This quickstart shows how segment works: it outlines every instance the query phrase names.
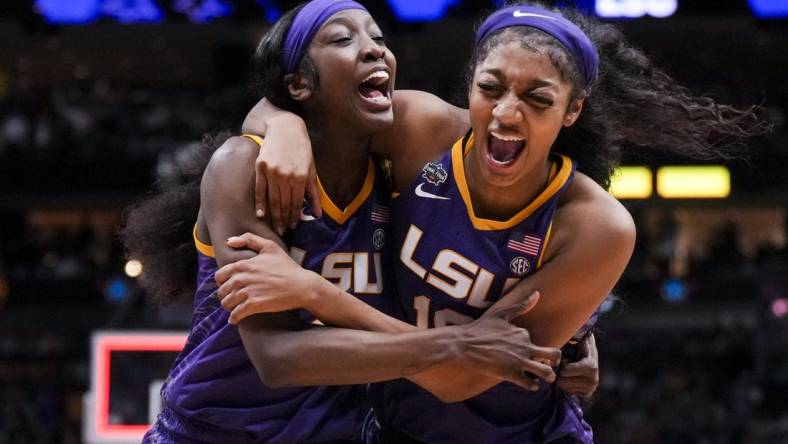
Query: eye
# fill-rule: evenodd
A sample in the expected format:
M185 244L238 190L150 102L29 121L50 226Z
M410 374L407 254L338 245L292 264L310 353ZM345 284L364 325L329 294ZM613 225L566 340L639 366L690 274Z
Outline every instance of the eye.
M504 88L500 85L495 83L485 82L477 82L477 86L488 95L498 96L502 93Z
M336 38L332 41L332 43L337 44L346 44L352 41L352 39L351 38L347 36L345 36Z
M553 100L547 97L537 94L530 93L525 96L532 102L534 102L538 105L542 107L549 107L553 105Z
M377 37L372 37L372 40L382 45L385 45L386 43L385 38L382 36L375 36Z

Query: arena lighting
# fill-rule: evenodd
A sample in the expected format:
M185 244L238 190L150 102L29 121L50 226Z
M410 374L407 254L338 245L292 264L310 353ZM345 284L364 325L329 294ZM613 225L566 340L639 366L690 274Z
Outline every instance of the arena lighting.
M788 18L788 1L784 0L748 0L749 6L756 17L768 19L779 18Z
M142 273L143 269L142 263L137 260L133 259L126 262L124 269L126 275L132 278L136 278Z
M668 166L657 169L657 193L664 198L727 198L730 193L730 172L726 166Z
M776 317L781 318L788 314L788 298L778 298L773 301L771 305L772 312Z
M388 0L389 5L397 19L404 22L424 22L440 20L446 16L449 8L461 0Z
M164 13L154 0L35 0L35 10L42 15L48 23L72 25L91 23L103 16L112 17L122 23L157 23L163 21Z
M118 22L126 24L135 23L161 23L164 19L164 13L157 5L155 0L135 0L131 1L123 0L104 0L102 6L102 13L108 16L115 18Z
M611 178L611 182L610 193L617 198L622 199L645 199L650 197L653 193L653 176L652 172L648 167L640 166L623 166L616 169Z
M226 17L232 14L233 10L233 6L224 0L174 0L172 3L172 9L188 16L191 21L197 23L206 23L218 18Z
M676 12L678 5L678 0L595 0L595 11L598 16L606 18L635 18L642 17L647 15L658 18L668 17L672 15Z
M34 7L37 12L44 16L45 20L49 23L58 24L80 24L92 22L97 19L100 14L100 5L98 0L35 0Z
M662 291L662 295L666 302L673 304L678 304L686 301L688 294L686 283L683 280L674 278L668 278L663 282Z
M112 352L179 352L185 344L188 335L182 333L160 332L93 332L92 342L91 365L91 394L93 398L92 409L89 414L91 418L90 430L86 430L90 438L89 442L139 442L151 424L110 424L110 376L112 368Z

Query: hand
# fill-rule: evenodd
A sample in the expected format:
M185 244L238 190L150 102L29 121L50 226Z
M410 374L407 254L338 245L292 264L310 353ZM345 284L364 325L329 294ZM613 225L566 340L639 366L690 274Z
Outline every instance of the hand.
M557 385L568 394L578 396L585 398L590 398L596 390L599 384L599 369L598 352L593 334L589 334L586 338L580 345L583 350L583 357L578 361L565 364L560 368L557 381Z
M463 326L466 340L463 349L462 355L476 371L514 383L528 390L537 390L540 386L535 376L549 383L553 382L556 376L551 366L557 366L560 361L561 352L558 348L540 347L531 343L529 332L525 329L512 325L511 321L532 309L539 300L539 293L536 291L523 301L512 301L508 306L495 305L474 322Z
M287 227L294 229L298 223L303 205L305 193L311 204L315 217L321 217L322 211L310 139L302 120L297 117L286 115L273 120L269 125L265 143L261 148L255 163L256 178L255 187L255 207L257 216L261 218L270 212L272 228L281 236Z
M316 274L299 266L278 244L253 234L247 233L241 236L230 238L227 242L228 246L237 249L249 249L259 253L255 257L226 265L216 272L215 278L219 288L217 294L223 308L231 312L229 322L235 324L252 314L280 312L304 308L308 309L310 302L310 284L315 283Z

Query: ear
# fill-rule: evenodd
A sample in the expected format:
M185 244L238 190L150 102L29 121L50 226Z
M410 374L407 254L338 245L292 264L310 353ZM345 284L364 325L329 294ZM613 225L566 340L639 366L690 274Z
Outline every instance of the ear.
M287 86L291 98L297 102L303 102L311 98L312 94L311 82L308 81L304 75L300 73L294 73L288 74L284 77L284 81Z
M586 97L586 93L582 92L578 98L574 100L572 104L570 105L564 118L563 127L569 127L573 125L579 117L583 107L584 101Z

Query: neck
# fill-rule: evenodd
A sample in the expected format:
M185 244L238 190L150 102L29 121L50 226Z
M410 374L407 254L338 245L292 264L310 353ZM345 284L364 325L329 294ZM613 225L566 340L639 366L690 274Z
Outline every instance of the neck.
M329 122L321 118L306 118L313 149L313 153L317 174L325 191L334 203L341 208L347 206L357 194L362 186L367 174L369 154L370 134L361 134L356 128L336 122Z
M532 173L524 174L515 182L506 186L494 186L485 181L481 169L486 167L480 164L479 158L471 153L465 158L463 167L466 175L466 179L474 211L477 217L493 220L502 221L510 219L529 204L546 188L549 176L550 162L535 169Z

